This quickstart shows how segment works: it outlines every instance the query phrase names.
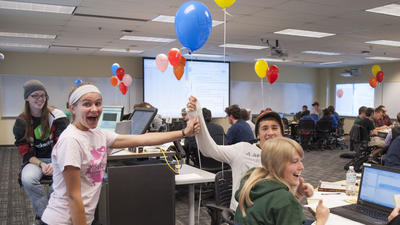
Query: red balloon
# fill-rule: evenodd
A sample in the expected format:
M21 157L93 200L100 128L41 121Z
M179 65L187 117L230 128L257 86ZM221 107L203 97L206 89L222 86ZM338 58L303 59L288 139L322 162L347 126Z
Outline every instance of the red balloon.
M382 82L384 78L384 72L383 71L379 71L376 76L376 78L378 82Z
M118 78L115 76L113 76L110 78L110 82L112 86L116 86L118 83Z
M174 69L174 73L178 81L179 80L182 78L182 77L184 73L184 66L182 65L178 65L173 67Z
M171 65L174 66L178 65L180 60L181 60L181 54L179 49L175 48L171 48L168 53L168 59Z
M279 70L277 66L276 65L272 65L268 67L267 72L267 78L271 85L272 84L277 80L279 74Z
M119 88L122 94L125 95L127 93L127 89L128 89L126 85L122 82L119 84Z
M369 83L372 88L376 88L378 82L376 76L375 78L374 76L370 78Z
M119 80L122 80L124 75L125 75L125 72L123 68L121 67L120 67L116 70L116 74Z
M343 95L343 91L344 90L341 89L337 90L337 94L338 98L341 98Z

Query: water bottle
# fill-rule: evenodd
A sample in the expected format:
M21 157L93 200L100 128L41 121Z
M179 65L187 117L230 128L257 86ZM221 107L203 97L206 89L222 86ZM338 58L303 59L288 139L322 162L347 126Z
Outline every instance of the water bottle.
M355 188L356 180L356 173L353 166L349 166L349 168L346 174L346 193L347 195L352 196L356 194L356 186Z

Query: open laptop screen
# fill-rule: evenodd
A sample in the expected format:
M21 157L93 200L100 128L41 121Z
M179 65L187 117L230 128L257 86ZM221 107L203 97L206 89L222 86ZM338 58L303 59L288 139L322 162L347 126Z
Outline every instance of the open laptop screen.
M394 208L393 195L400 193L400 170L384 167L379 167L375 166L371 167L366 165L364 167L359 196L358 200L362 205L363 201L390 208Z
M136 107L134 111L129 119L131 120L130 134L142 134L146 132L146 130L148 130L151 123L157 113L157 109L155 108L146 108Z

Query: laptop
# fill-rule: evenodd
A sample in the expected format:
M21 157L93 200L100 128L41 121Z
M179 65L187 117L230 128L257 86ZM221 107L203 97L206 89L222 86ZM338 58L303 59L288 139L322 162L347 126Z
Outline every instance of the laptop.
M369 225L380 225L387 224L387 218L395 206L393 200L393 195L400 193L400 169L392 168L376 165L364 164L358 197L356 204L347 205L329 209L333 213L358 222Z

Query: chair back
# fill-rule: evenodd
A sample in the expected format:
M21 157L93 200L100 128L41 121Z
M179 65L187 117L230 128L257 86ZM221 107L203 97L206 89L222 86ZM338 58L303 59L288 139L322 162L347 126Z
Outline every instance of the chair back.
M215 178L215 204L218 206L223 206L229 208L232 195L232 171L230 170L222 170L224 171L217 172Z
M300 120L299 123L299 130L301 134L308 133L314 131L314 127L315 125L313 120L307 119L309 120Z
M326 120L319 120L317 123L316 130L317 132L322 133L329 133L331 131L332 127L332 121Z

